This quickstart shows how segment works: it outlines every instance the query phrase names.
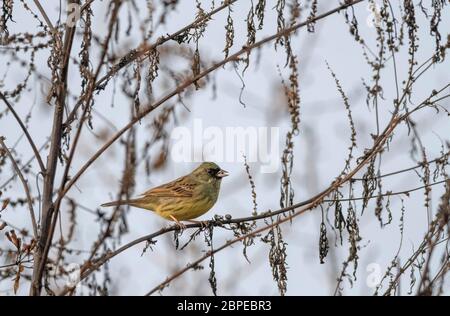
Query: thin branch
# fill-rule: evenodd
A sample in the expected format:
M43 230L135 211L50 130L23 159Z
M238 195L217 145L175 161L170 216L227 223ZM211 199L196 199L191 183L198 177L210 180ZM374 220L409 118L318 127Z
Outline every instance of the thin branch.
M46 170L44 164L37 148L26 127L16 112L13 107L6 98L2 92L0 92L0 97L4 102L13 115L20 126L25 135L28 140L36 158L38 162L42 173L45 174Z
M34 212L32 199L29 187L27 181L24 177L20 169L11 153L5 144L4 141L5 138L2 136L0 136L0 144L3 148L10 159L16 172L20 179L22 183L27 197L27 201L29 208L30 215L33 229L34 236L37 240L38 236L38 228L37 223Z
M31 260L24 260L26 261L22 261L14 263L4 265L0 266L0 269L8 268L12 267L17 266L24 263L29 263L33 261Z
M390 281L390 284L387 289L384 293L383 296L389 296L389 293L394 289L395 285L399 282L400 278L408 269L410 267L414 264L417 258L425 252L425 250L435 246L432 243L430 246L430 239L434 237L435 235L440 233L440 230L433 231L435 232L428 231L419 247L407 261L399 270L395 277Z
M390 176L395 175L420 168L424 166L424 162L421 162L416 165L408 168L403 169L388 173L373 177L365 179L361 178L354 178L351 180L358 181L362 181L369 180L378 179ZM429 164L437 162L439 162L444 158L450 154L450 151L442 155L442 156L430 161L428 161Z
M290 221L293 217L301 214L307 211L310 208L306 208L286 217L269 225L256 230L248 234L239 237L232 240L228 241L221 246L211 251L206 252L206 253L194 262L189 264L185 267L176 272L169 277L164 281L145 294L145 296L149 296L156 292L165 288L169 283L183 274L189 270L194 268L198 266L201 262L205 260L211 256L236 243L247 238L252 237L266 230L277 226L285 222Z
M365 197L361 197L347 198L339 199L339 201L343 202L348 201L356 201L361 200L372 199L380 197L390 196L403 195L407 195L410 193L426 188L440 184L444 183L448 180L443 180L420 186L412 189L395 192L389 192L389 191L383 194L379 194L371 196ZM323 202L334 202L338 200L324 200Z
M56 30L53 25L47 14L41 5L39 1L40 0L34 0L34 2L40 12L45 20L53 35L56 33Z
M87 0L89 1L85 1L87 2L81 6L80 13L84 11L88 6L92 4L95 0Z
M9 183L15 179L16 175L12 175L10 178L0 185L0 190L4 189ZM21 170L24 170L36 157L37 156L33 155L22 165ZM48 142L48 140L44 142L44 144L40 146L39 152L40 152L47 146ZM32 174L36 176L36 173ZM32 172L31 169L30 172Z

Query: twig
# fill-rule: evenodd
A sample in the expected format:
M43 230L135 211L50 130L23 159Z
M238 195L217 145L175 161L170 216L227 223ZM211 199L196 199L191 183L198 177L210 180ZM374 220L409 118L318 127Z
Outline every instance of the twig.
M112 69L96 83L96 89L100 89L104 83L106 81L117 73L121 69L122 69L128 65L132 62L166 42L170 40L174 39L193 28L200 23L209 20L212 16L235 3L238 0L230 0L228 1L224 1L222 5L219 6L215 9L206 14L205 14L198 18L190 24L172 34L160 38L152 45L146 47L140 51L131 53L121 59L122 61L118 64L112 67Z
M52 35L56 34L56 30L53 25L47 14L41 5L39 1L40 0L34 0L34 2L38 9L41 13L46 22L49 27L51 31Z
M45 174L46 170L44 164L37 148L26 127L23 123L22 121L13 107L6 98L2 92L0 92L0 97L4 102L15 118L28 140L36 158L38 162L42 173Z
M407 194L426 188L436 185L441 184L446 182L448 180L442 180L436 182L420 186L412 189L395 192L387 192L383 194L379 194L371 196L365 197L358 197L350 198L346 199L346 198L340 199L338 200L343 202L346 201L356 201L360 200L371 199L380 197L400 195ZM322 202L333 202L337 200L335 200L325 200Z
M95 0L87 0L89 1L85 1L87 2L81 6L80 13L84 11L88 6L92 4Z
M32 262L31 258L30 260L27 260L14 263L4 265L0 266L0 269L8 268L12 267L17 266L24 263L28 263Z
M373 177L365 179L361 178L354 178L351 180L358 181L362 181L369 180L378 179L390 176L395 175L409 171L414 170L418 168L423 167L424 163L422 162L414 166L407 168L388 173ZM429 163L429 164L437 162L439 162L444 158L450 154L450 151L440 157L427 162Z
M14 158L4 142L5 137L1 136L0 137L0 144L6 152L12 163L14 168L22 183L27 197L27 201L29 208L32 224L34 236L37 240L38 236L38 228L34 212L32 199L28 184L16 162Z

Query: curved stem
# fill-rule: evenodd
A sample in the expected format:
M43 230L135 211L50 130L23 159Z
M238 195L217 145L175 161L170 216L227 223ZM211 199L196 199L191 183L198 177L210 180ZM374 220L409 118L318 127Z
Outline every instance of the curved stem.
M37 148L26 127L20 118L12 105L11 105L2 92L0 92L0 97L4 102L13 115L20 126L25 135L28 140L40 167L42 173L45 174L46 170L43 162L38 149Z

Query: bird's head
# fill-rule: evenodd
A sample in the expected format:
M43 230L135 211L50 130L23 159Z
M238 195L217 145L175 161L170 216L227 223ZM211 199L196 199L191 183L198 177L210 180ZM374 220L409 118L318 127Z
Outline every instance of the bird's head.
M210 182L212 180L216 181L220 180L224 177L228 176L229 174L228 172L222 169L216 164L212 162L203 162L200 166L196 168L193 172L199 179L201 179L206 182Z

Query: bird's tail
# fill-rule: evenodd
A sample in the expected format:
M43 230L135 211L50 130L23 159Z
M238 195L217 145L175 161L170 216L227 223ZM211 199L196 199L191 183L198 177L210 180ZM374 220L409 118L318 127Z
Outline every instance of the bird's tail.
M101 207L110 207L114 206L129 205L133 205L138 201L135 199L131 199L133 200L125 200L113 201L101 204Z

